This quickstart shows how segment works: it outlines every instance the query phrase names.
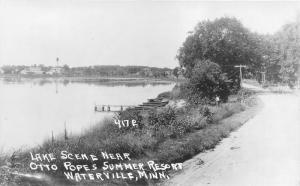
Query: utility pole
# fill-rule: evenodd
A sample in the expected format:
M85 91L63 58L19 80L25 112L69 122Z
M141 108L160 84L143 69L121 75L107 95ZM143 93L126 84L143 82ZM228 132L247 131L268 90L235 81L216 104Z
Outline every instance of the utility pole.
M59 65L59 57L56 58L57 66L58 68Z
M262 76L262 84L264 84L266 80L265 76L266 74L266 72L261 72Z
M240 84L242 87L242 68L246 68L248 66L242 65L237 65L233 67L239 68L240 76Z

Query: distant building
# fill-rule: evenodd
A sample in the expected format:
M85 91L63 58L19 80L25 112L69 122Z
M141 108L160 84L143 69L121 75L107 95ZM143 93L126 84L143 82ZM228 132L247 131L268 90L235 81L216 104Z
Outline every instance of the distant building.
M4 71L1 67L0 70L0 74L4 74Z
M29 74L30 70L29 72L29 69L25 68L26 69L21 70L19 73L23 75Z
M29 67L24 69L20 71L20 74L27 75L41 75L45 73L41 68L42 67L38 67L32 66L33 67Z
M143 74L148 77L152 77L153 75L153 73L150 68L145 68L143 69L142 70L142 74Z
M164 73L165 77L172 77L172 71L170 69L169 71L165 71Z
M51 67L51 69L50 70L46 72L46 74L51 75L57 74L61 74L63 71L63 67L62 67L56 66L58 67Z

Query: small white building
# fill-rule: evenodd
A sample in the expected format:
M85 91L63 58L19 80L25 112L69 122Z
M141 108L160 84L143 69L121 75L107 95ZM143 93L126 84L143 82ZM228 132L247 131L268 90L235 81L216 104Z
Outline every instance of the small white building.
M59 66L55 67L51 67L51 69L45 73L49 75L57 74L61 74L63 72L63 68L61 67L57 67Z
M0 70L0 74L4 74L4 71L1 67Z

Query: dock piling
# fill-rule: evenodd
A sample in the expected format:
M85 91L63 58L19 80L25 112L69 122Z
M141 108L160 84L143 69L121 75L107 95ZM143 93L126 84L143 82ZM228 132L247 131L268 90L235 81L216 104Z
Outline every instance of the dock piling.
M161 99L149 99L148 102L144 102L143 104L139 105L95 105L95 111L100 112L116 112L123 111L127 109L132 109L137 110L144 111L152 109L157 109L155 108L163 107L167 105L169 101L165 101Z

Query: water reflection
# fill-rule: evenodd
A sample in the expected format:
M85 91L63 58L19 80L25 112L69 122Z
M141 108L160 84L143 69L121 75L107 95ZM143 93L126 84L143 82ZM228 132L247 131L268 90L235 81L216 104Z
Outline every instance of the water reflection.
M162 85L169 85L173 83L169 81L163 81L142 79L128 78L129 79L124 78L108 79L110 78L98 79L94 79L74 78L64 78L60 79L44 78L38 78L34 79L17 77L3 77L5 78L0 79L3 83L19 83L17 84L24 83L32 83L36 85L42 86L47 84L60 83L66 86L71 83L80 83L92 85L96 85L115 86L125 86L129 87L140 86L145 86L149 85L153 86Z

